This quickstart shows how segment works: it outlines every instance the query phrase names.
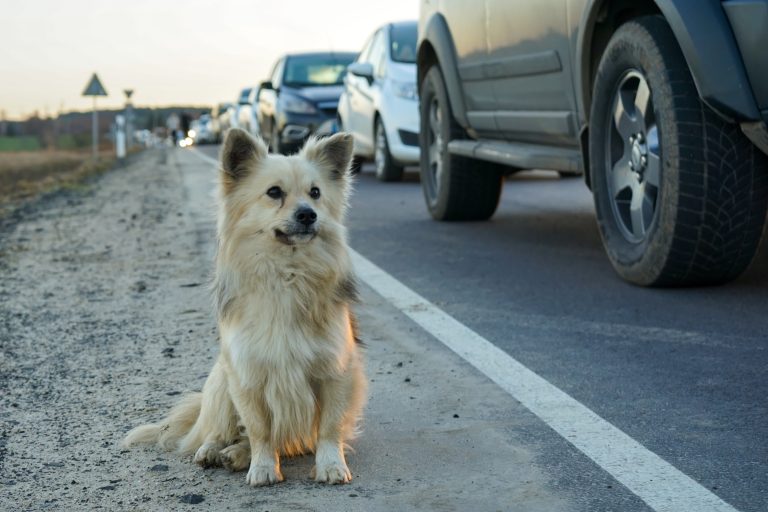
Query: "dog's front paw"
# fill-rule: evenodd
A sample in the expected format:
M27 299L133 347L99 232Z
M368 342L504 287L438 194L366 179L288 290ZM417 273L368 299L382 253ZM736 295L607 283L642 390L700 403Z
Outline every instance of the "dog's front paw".
M221 446L219 443L209 442L205 442L196 452L194 458L194 462L204 468L212 467L221 465L220 452Z
M342 462L335 462L321 465L319 464L312 468L311 477L316 481L331 484L343 484L348 483L352 480L352 476L346 464Z
M234 472L244 470L249 467L250 457L250 448L247 442L240 442L227 447L220 451L220 457L222 465L227 469Z
M263 465L254 465L252 463L246 477L246 482L251 486L263 486L270 485L281 482L284 480L279 468L273 465L269 466Z

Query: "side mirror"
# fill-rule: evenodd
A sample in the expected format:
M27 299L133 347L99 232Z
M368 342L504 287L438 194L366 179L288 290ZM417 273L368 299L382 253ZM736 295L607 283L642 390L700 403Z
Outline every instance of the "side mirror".
M359 77L365 78L369 84L373 82L374 76L374 72L373 65L369 63L361 62L354 62L347 67L347 71L352 74Z
M259 84L260 89L263 90L275 90L271 81L264 81Z

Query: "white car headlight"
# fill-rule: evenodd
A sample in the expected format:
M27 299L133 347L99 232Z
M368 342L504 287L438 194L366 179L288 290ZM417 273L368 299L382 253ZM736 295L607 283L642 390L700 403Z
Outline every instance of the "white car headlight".
M296 96L286 94L281 96L280 100L283 106L283 111L291 113L308 114L312 114L316 113L316 108L312 104L305 100Z
M412 100L418 100L418 95L416 85L415 83L407 82L399 82L393 81L392 84L393 93L397 96L401 98Z

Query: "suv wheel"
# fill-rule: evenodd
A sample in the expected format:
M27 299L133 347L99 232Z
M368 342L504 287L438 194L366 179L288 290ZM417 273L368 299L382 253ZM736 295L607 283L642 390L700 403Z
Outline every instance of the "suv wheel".
M493 215L498 204L502 183L502 174L497 165L450 154L448 150L448 141L465 137L464 131L453 119L444 82L439 67L433 65L427 72L421 85L420 102L420 143L421 151L420 162L421 184L429 212L436 220L484 220Z
M382 119L378 116L375 126L375 142L374 159L376 176L380 181L389 182L401 181L403 177L403 166L396 163L389 150L388 142Z
M683 56L667 23L661 17L644 17L625 24L612 37L599 65L594 84L589 147L592 165L590 170L598 223L605 248L616 271L627 281L646 286L673 286L723 283L741 274L753 258L760 240L768 202L768 159L740 131L737 125L727 123L701 102Z

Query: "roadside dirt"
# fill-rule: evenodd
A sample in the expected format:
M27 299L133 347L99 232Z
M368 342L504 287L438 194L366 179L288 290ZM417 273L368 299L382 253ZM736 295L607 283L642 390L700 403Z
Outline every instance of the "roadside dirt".
M252 490L245 483L245 475L198 468L188 459L153 448L122 451L118 444L126 431L137 424L161 417L183 392L200 389L218 351L207 286L212 253L213 219L197 198L207 196L210 168L181 150L148 150L125 168L113 170L83 189L58 193L15 213L0 229L0 510L572 510L536 464L536 455L517 441L515 431L528 429L537 421L516 402L416 328L382 300L364 288L359 315L367 352L370 396L363 435L348 458L354 479L349 486L327 487L310 481L311 456L284 461L285 484ZM190 193L190 173L197 173L198 192Z

